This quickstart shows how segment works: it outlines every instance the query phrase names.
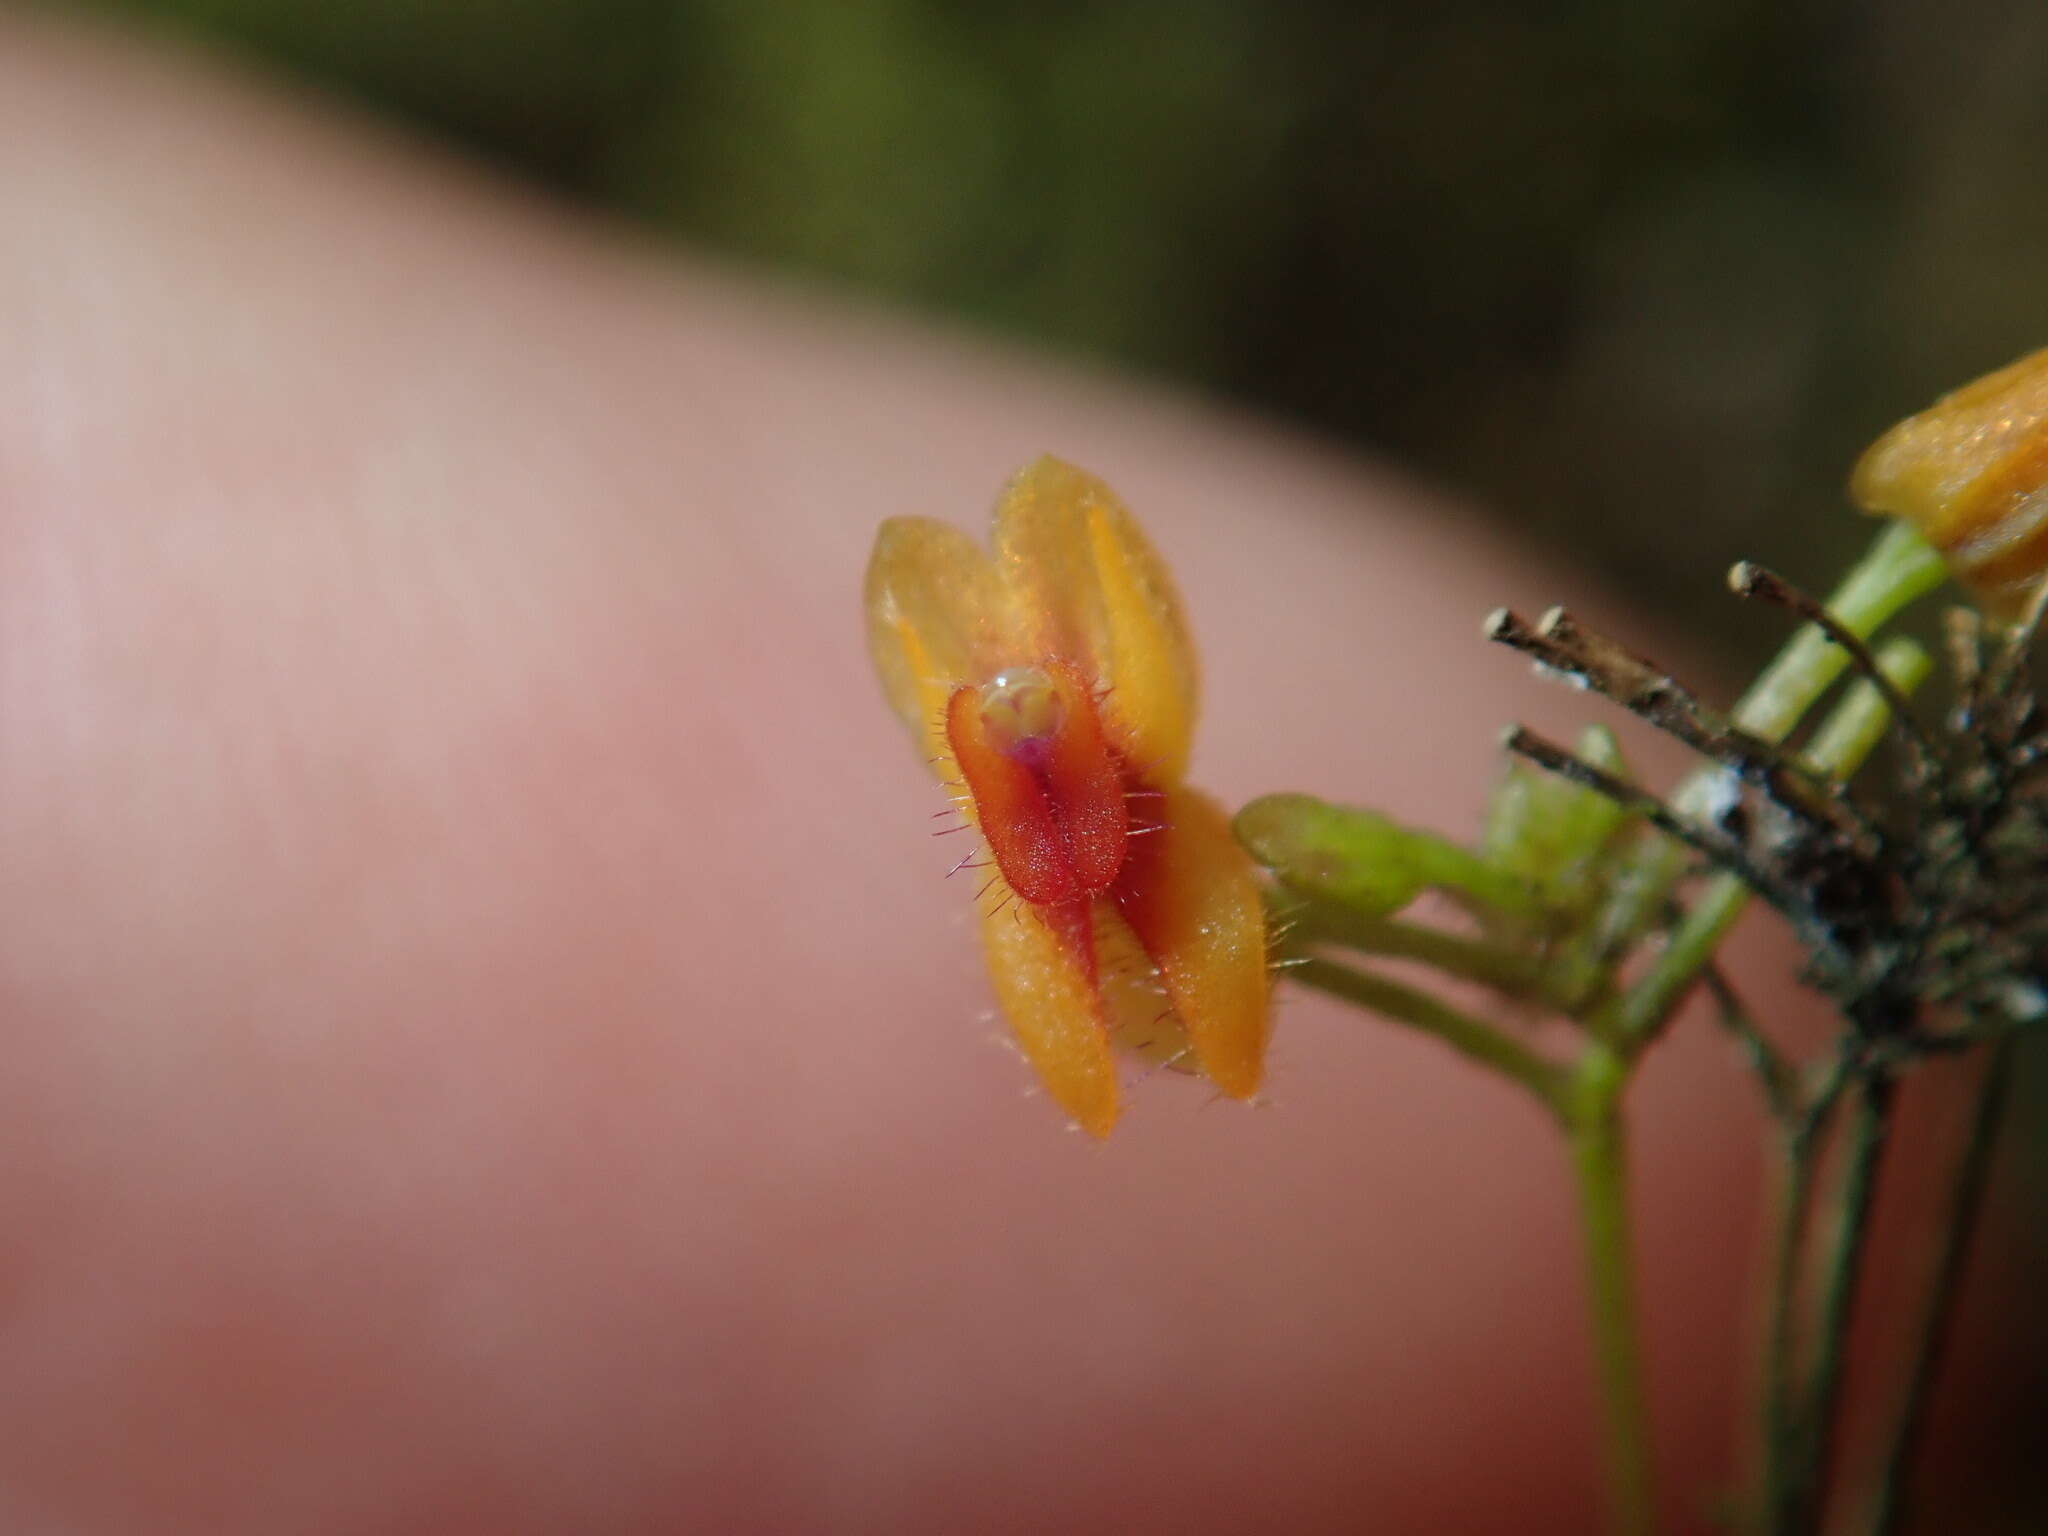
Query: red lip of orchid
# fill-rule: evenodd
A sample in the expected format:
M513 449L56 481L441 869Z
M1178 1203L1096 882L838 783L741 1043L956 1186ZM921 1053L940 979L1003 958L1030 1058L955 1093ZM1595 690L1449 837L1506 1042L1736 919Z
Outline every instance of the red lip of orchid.
M1091 696L1069 666L1055 662L1048 668L1015 668L980 686L962 685L947 703L947 737L976 810L977 822L1001 873L1019 899L1033 906L1057 905L1094 896L1108 890L1124 863L1131 825L1125 798L1131 788L1107 742Z
M1271 1020L1264 919L1255 871L1215 803L1181 783L1196 709L1196 665L1172 579L1136 522L1102 481L1056 459L1042 458L1017 476L997 507L993 556L948 523L892 518L879 531L865 589L870 644L886 693L946 780L964 788L963 812L980 832L1007 893L986 910L982 926L992 977L1005 1014L1052 1096L1085 1130L1106 1136L1120 1112L1114 1050L1120 1046L1197 1069L1233 1098L1257 1093Z

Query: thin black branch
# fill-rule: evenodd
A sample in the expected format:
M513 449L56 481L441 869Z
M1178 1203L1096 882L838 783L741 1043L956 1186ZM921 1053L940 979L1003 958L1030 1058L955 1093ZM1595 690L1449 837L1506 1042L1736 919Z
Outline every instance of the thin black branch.
M1883 835L1839 780L1814 772L1775 744L1741 729L1709 707L1670 674L1608 636L1581 626L1562 606L1547 611L1533 628L1510 610L1498 609L1485 621L1485 637L1527 655L1545 667L1571 677L1703 755L1728 766L1795 817L1844 837L1875 845Z
M1891 1125L1896 1082L1880 1071L1866 1077L1850 1123L1835 1222L1820 1278L1820 1308L1802 1423L1804 1444L1790 1484L1791 1530L1818 1528L1836 1468L1840 1407L1849 1332L1865 1276L1864 1253L1878 1178Z
M1810 925L1810 916L1803 903L1749 856L1746 850L1726 836L1677 815L1658 797L1589 763L1567 749L1516 724L1504 732L1501 745L1507 751L1608 797L1734 875L1804 930Z
M1981 1215L1995 1148L2009 1094L2014 1041L2006 1039L1993 1048L1991 1061L1977 1087L1966 1145L1956 1167L1947 1210L1898 1411L1888 1439L1883 1471L1870 1520L1870 1536L1890 1536L1910 1502L1911 1482L1933 1390L1941 1374L1953 1331L1957 1297Z
M1709 964L1702 973L1703 980L1715 1002L1718 1022L1738 1042L1762 1085L1772 1114L1782 1123L1790 1124L1800 1112L1795 1074L1780 1052L1761 1030L1718 964Z
M1740 561L1729 571L1729 586L1739 597L1767 601L1814 625L1848 655L1855 670L1877 690L1891 710L1892 725L1910 746L1917 783L1933 781L1939 760L1939 749L1912 714L1909 702L1881 667L1866 642L1843 624L1819 600L1767 568L1750 561Z

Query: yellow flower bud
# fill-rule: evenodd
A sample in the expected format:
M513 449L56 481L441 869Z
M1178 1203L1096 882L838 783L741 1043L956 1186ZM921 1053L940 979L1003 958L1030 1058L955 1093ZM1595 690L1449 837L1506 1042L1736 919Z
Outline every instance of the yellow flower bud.
M2048 350L2039 351L1941 398L1931 408L1896 425L1865 452L1851 476L1851 495L1866 511L1904 518L1944 555L1954 575L1997 617L2015 618L2048 571Z

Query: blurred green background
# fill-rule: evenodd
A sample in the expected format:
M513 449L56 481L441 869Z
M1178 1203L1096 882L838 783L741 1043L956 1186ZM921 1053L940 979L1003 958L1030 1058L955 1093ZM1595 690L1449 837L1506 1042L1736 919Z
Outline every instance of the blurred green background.
M1821 583L1866 535L1840 490L1860 445L1941 390L2048 340L2048 8L2038 0L1603 0L1338 3L1334 0L488 0L112 0L107 7L213 38L412 121L576 197L702 245L1216 392L1368 446L1462 489L1750 661L1777 633L1721 596L1720 570L1745 554Z
M1032 0L351 0L99 0L99 8L208 40L434 133L573 198L700 246L1220 395L1349 440L1456 487L1747 663L1761 659L1783 627L1726 599L1720 572L1744 555L1823 585L1870 533L1841 493L1853 456L1893 418L2048 339L2048 5L2039 0L1429 0ZM2016 1400L1953 1529L2048 1530L2039 1489L2042 1386ZM2013 1138L2000 1203L2032 1213L2048 1185L2048 1135ZM2048 1364L2042 1327L1980 1317L1974 1347ZM2042 1117L2048 1089L2037 1059L2021 1115Z

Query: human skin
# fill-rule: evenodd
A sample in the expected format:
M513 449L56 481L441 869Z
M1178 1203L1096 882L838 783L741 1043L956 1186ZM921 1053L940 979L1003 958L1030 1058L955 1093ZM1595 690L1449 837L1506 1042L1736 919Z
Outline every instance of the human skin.
M1412 486L1247 422L681 262L215 67L17 17L0 20L0 1202L0 1527L55 1532L1586 1530L1601 1498L1575 1229L1562 1149L1532 1104L1432 1043L1304 997L1284 1000L1267 1106L1218 1103L1184 1080L1145 1082L1107 1145L1067 1133L999 1039L951 846L925 837L941 798L869 677L856 602L867 543L886 514L945 515L978 530L1004 477L1049 448L1117 484L1179 572L1207 669L1193 778L1230 801L1282 787L1355 798L1455 831L1473 824L1509 718L1563 731L1585 710L1477 640L1486 608L1568 600L1628 622L1572 572L1531 561ZM1657 1054L1634 1098L1658 1456L1667 1514L1685 1526L1726 1477L1758 1173L1753 1102L1728 1051L1694 1018ZM1812 1018L1770 945L1748 950L1760 1009Z

